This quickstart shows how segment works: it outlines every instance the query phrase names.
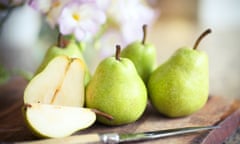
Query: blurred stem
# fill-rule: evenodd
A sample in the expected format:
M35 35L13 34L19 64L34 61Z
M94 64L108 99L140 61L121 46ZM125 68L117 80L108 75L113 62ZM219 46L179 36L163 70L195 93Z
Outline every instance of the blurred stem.
M58 35L57 46L61 48L64 48L65 47L63 35L60 33Z

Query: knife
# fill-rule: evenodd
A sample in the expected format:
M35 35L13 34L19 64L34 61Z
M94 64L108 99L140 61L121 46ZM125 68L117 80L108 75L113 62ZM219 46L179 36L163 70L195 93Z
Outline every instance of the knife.
M63 138L57 138L41 140L33 141L19 142L13 143L16 144L82 144L91 143L114 144L126 142L133 142L145 140L150 140L165 137L184 134L197 132L201 131L214 129L219 128L221 128L218 126L203 126L199 127L190 127L171 129L161 130L155 131L151 131L147 132L122 134L118 133L106 133L100 134L94 133L90 134L76 135Z

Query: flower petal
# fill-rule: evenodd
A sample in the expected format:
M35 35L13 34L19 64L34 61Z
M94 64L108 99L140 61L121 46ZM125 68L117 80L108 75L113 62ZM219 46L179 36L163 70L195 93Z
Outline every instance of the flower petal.
M76 30L75 28L74 35L75 35L77 40L81 41L83 38L84 40L84 38L86 34L83 29L79 28L77 28Z
M36 10L41 12L42 13L47 13L47 10L48 12L51 6L51 0L30 0L28 3L30 6L31 7Z
M74 34L78 40L82 40L89 37L93 37L93 36L99 29L101 25L105 22L106 18L105 13L100 9L98 9L97 5L92 1L94 0L89 0L88 2L78 1L74 0L69 3L64 7L60 16L58 20L58 23L60 28L60 32L63 34Z

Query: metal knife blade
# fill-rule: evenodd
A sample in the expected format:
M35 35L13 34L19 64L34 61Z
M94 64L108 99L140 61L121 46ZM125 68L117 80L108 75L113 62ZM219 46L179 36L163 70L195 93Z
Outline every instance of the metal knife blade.
M188 127L182 128L170 129L154 131L138 133L120 134L115 133L103 134L101 136L102 141L105 143L109 144L113 144L127 142L131 142L138 141L155 139L159 138L172 136L176 135L180 135L184 134L197 132L201 131L214 129L219 128L221 127L217 126L203 126L201 127Z
M219 126L202 126L200 127L190 127L171 129L153 131L138 133L130 133L126 134L122 133L123 134L115 133L107 133L99 134L95 133L91 134L76 135L63 138L47 139L43 140L19 142L13 144L62 144L77 144L96 143L113 144L138 141L155 139L159 138L185 134L190 133L198 132L200 131L209 130L213 129L220 128Z
M172 136L185 134L190 133L198 132L200 131L209 130L213 129L220 128L219 126L205 126L203 127L187 127L183 128L169 129L156 131L146 132L131 134L120 134L120 138L119 142L130 142L144 140L156 139L159 138Z

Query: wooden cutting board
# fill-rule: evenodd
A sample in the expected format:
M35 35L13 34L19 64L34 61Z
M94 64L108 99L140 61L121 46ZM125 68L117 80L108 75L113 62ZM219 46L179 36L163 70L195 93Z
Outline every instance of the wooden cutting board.
M128 133L149 131L165 129L184 127L195 126L203 126L219 124L221 128L210 131L171 137L148 141L140 142L138 143L156 143L167 144L172 143L176 144L205 143L203 144L212 143L221 143L228 137L236 130L240 123L240 109L239 111L240 104L238 100L228 99L223 97L215 96L210 96L208 101L206 105L199 111L187 117L179 118L168 118L161 115L154 110L149 104L143 116L139 120L134 123L126 125L120 126L106 126L96 123L92 127L82 131L75 133L80 134L97 132L101 133L105 132L109 132ZM24 88L26 87L27 81L19 77L15 77L8 83L6 85L0 86L0 142L13 142L20 141L37 140L27 128L24 123L21 111L21 108L23 104L23 97L22 99Z

